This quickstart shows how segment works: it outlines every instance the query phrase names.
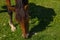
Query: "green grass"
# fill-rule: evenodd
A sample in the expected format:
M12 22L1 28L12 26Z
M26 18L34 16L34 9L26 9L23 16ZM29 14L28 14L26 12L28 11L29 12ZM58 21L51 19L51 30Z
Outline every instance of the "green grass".
M21 34L22 34L20 27L19 27L19 24L16 23L14 17L13 17L13 22L14 22L14 24L16 25L17 29L15 32L11 32L11 30L10 30L10 26L8 25L8 21L9 21L9 16L8 16L8 13L5 6L5 0L0 0L0 40L60 40L60 0L29 0L29 15L30 15L29 28L31 34L29 39L24 39L24 38L22 38ZM14 3L14 0L12 0L12 5L16 4ZM14 15L13 15L14 16ZM16 24L17 24L17 25Z

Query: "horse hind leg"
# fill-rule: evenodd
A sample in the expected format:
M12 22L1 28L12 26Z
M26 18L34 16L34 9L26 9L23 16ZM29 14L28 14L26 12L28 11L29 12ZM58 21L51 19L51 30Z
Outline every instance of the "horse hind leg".
M12 10L14 9L12 9L10 0L6 0L6 7L7 5L8 12L10 19L9 24L11 28L11 31L15 31L16 29L14 25L13 26L12 15Z
M15 31L16 29L13 23L12 18L12 10L15 9L11 7L11 1L10 0L6 0L6 4L8 11L8 12L10 19L9 24L11 28L11 31Z
M9 24L11 28L11 30L13 33L16 29L13 23L12 18L12 13L9 9L8 11L9 17L10 17Z

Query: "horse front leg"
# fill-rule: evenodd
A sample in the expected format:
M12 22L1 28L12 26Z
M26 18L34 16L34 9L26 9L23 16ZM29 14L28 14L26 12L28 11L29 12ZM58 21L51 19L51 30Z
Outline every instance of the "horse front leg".
M29 24L28 21L28 13L26 8L28 7L24 5L27 5L25 4L25 0L16 0L16 11L15 9L16 15L15 17L16 19L20 25L22 31L22 35L24 38L28 38L29 33L28 35L29 26L28 28L29 25L27 24Z
M12 15L12 10L10 0L6 0L7 10L8 8L8 14L10 19L9 24L11 28L11 32L12 30L14 32L16 29L14 25L13 26Z
M22 9L17 8L16 11L16 18L15 16L16 19L20 25L22 31L22 35L24 38L28 38L28 19L26 14L24 10Z
M25 24L26 34L25 38L28 38L29 36L29 19L28 8L28 4L24 5L25 16L24 19ZM22 24L22 23L21 22L21 24ZM23 27L22 26L22 28L23 28ZM23 36L24 38L24 35Z
M22 37L24 38L28 38L29 34L28 32L29 28L28 27L28 23L26 17L24 18L22 18L20 22L20 24L22 31Z

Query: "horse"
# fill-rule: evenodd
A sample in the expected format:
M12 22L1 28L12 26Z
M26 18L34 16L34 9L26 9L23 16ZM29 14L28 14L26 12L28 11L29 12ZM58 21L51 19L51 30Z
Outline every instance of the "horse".
M15 18L16 20L20 25L22 31L22 35L24 38L28 38L29 32L28 33L29 29L29 20L28 7L28 0L15 0L15 4L16 3L14 7L11 6L11 0L6 0L6 4L8 11L9 19L10 17L9 24L10 26L12 31L14 32L16 29L16 28L13 23L12 19L12 15L13 13L11 12L15 12Z

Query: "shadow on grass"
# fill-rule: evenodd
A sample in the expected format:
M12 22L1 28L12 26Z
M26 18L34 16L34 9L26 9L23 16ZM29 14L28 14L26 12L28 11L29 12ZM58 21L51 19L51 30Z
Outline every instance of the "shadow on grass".
M7 6L5 5L6 6L2 6L2 9L4 10L0 10L0 13L4 12L8 12ZM14 6L15 5L11 6L14 7Z
M7 7L6 6L2 6L2 9L4 10L0 10L0 13L5 12L7 12Z
M35 26L32 28L31 28L30 32L30 36L28 37L33 37L31 36L35 34L34 33L40 32L45 30L47 26L48 27L50 26L48 26L53 20L53 19L56 15L53 9L51 8L47 8L39 5L33 4L35 3L30 3L29 6L29 14L31 17L31 19L33 19L37 17L39 21L39 24Z

